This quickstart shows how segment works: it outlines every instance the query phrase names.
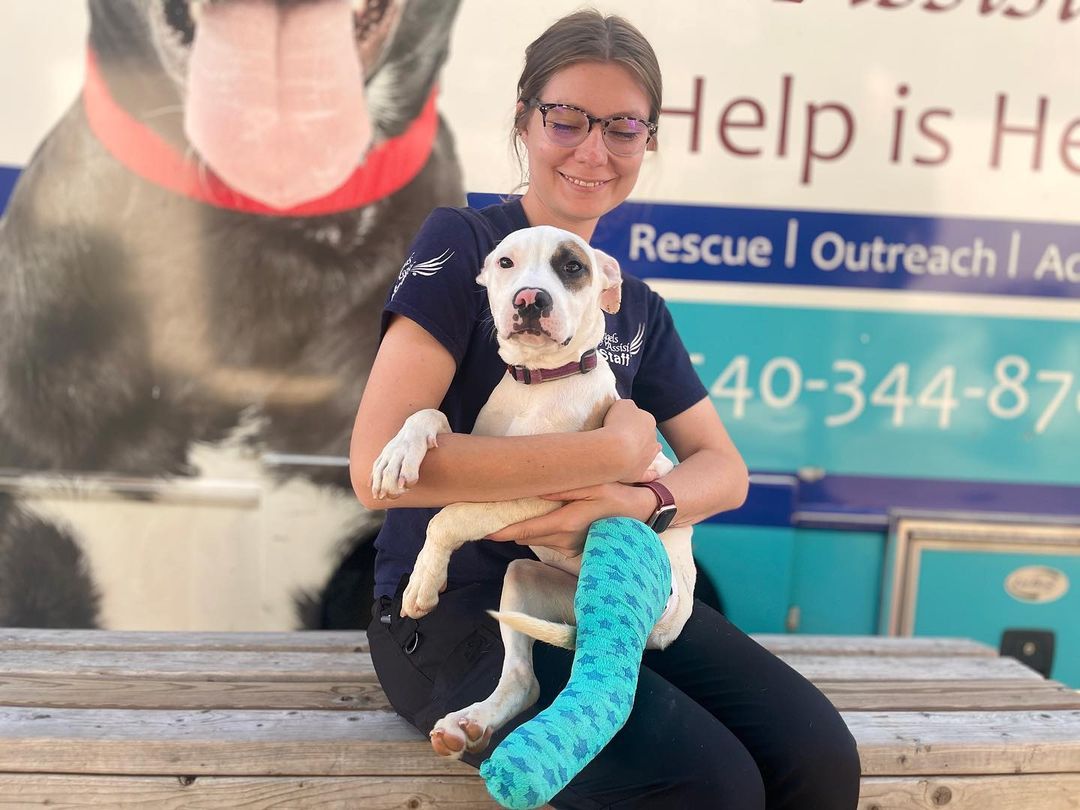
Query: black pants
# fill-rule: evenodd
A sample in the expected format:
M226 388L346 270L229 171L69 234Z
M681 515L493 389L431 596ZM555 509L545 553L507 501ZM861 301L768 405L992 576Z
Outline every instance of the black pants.
M550 804L556 808L707 808L711 810L854 810L859 792L859 760L854 741L836 710L815 687L709 607L699 602L678 640L664 651L645 651L632 716L611 742ZM498 607L501 584L479 583L444 593L435 611L418 621L399 618L401 587L393 600L385 598L376 603L369 632L371 654L380 682L396 711L426 734L442 716L489 697L498 680L503 659L498 625L483 610ZM496 733L487 752L463 760L476 767L510 731L550 704L568 681L574 653L537 642L534 654L541 694L538 703Z

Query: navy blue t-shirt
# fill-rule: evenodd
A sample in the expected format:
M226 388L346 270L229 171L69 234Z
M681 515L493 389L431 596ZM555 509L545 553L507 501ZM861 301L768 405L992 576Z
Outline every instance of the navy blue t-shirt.
M451 353L458 368L440 407L454 432L470 433L477 416L507 368L498 356L485 289L474 281L486 257L507 234L530 226L519 200L477 209L438 208L430 215L415 238L406 261L389 292L381 321L384 334L393 314L404 315L422 326ZM660 296L623 269L622 302L618 314L606 316L606 333L600 350L612 368L620 397L631 398L660 423L677 415L707 396L673 324L669 311ZM427 524L438 508L391 508L376 541L376 597L394 594L401 577L411 571L424 540ZM535 557L527 547L510 542L478 541L464 545L451 556L447 587L485 580L500 581L511 559Z

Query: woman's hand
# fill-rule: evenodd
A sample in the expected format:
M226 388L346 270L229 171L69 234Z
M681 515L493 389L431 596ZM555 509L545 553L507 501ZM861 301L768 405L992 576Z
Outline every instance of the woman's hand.
M655 420L651 414L637 407L632 400L619 399L612 404L604 418L603 429L608 430L615 436L619 450L625 457L625 472L618 480L624 483L630 483L653 480L656 476L648 468L662 448L657 440Z
M569 557L579 556L582 552L587 532L593 522L605 517L624 516L645 519L651 514L655 505L655 497L650 490L614 483L588 487L546 495L545 499L566 502L563 506L553 512L508 526L488 536L490 540L515 542L522 545L550 547Z

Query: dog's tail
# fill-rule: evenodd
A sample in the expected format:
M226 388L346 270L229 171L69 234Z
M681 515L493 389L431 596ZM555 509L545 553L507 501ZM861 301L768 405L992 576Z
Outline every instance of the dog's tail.
M576 646L576 626L539 619L523 613L512 611L501 612L488 610L488 613L497 620L533 638L558 647L573 650Z

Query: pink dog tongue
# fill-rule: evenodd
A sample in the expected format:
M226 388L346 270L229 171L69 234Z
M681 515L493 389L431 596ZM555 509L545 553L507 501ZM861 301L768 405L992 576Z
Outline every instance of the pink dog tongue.
M364 98L362 68L354 44L352 13L348 0L329 0L278 7L272 0L234 0L205 4L190 57L185 124L186 136L211 169L236 191L280 209L321 197L340 186L354 171L371 140L371 126Z

